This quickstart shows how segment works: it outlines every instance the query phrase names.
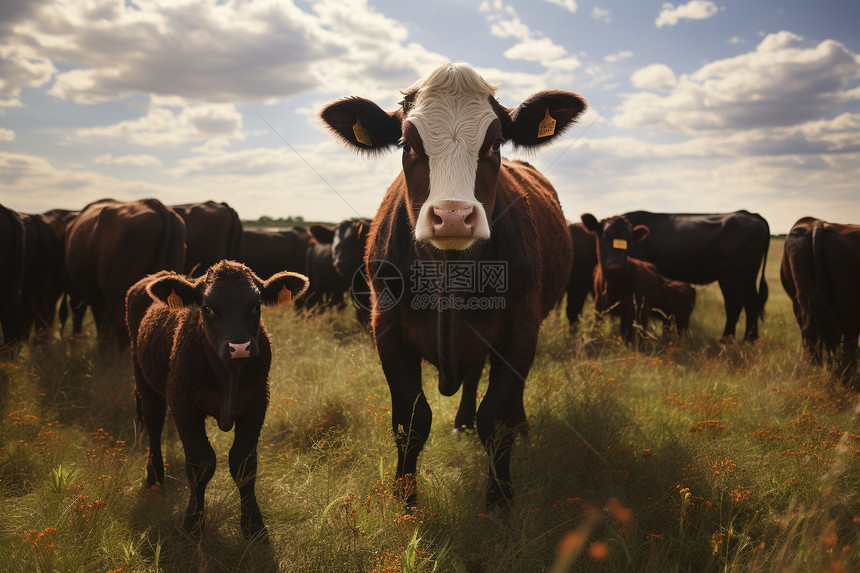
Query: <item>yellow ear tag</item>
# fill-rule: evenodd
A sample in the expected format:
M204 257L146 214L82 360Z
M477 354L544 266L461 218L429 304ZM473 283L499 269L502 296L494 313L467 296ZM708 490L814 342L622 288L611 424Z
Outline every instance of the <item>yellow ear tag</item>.
M277 302L279 306L290 304L292 300L292 293L287 289L285 285L281 289L278 294Z
M618 249L626 250L627 248L627 241L623 239L614 239L613 242L613 248Z
M360 116L356 118L356 122L353 126L353 130L356 140L361 143L369 147L373 147L372 142L365 128L361 122Z
M171 292L167 299L168 308L170 312L175 312L183 309L184 305L182 300L180 296L176 294L174 289L171 289Z
M545 117L541 121L538 127L538 132L537 137L540 138L547 137L553 135L555 132L556 121L550 116L548 108L545 111Z

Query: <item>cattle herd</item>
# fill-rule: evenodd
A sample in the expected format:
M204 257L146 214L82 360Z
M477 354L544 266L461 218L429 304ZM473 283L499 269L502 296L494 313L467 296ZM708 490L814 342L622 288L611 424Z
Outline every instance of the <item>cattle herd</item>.
M566 222L554 187L530 164L501 158L501 144L537 149L559 137L587 107L576 93L557 90L537 92L514 108L503 107L494 96L496 88L466 64L445 64L409 87L396 110L387 112L369 100L352 96L329 104L320 113L321 121L347 146L366 154L396 147L401 150L403 168L388 189L373 220L346 220L339 224L276 229L244 228L230 205L212 202L167 206L155 199L125 202L103 199L76 211L54 210L32 216L0 206L0 319L5 357L13 359L24 340L50 338L58 307L61 334L71 310L73 334L80 334L85 308L92 309L100 349L131 350L137 409L151 441L145 476L150 485L165 480L160 438L168 406L184 447L191 494L183 525L190 530L201 526L205 486L215 471L215 456L203 426L207 415L215 418L221 431L236 430L228 466L240 492L242 533L267 538L254 490L257 442L267 406L271 344L260 316L261 304L293 304L305 314L346 307L351 299L359 321L370 330L391 395L391 425L398 452L396 488L407 508L416 502L416 463L430 432L432 413L421 384L423 360L437 367L439 392L450 397L463 387L456 428L475 428L489 455L486 506L503 508L513 497L509 459L516 431L525 420L523 393L542 321L567 293L567 317L574 330L589 292L599 315L619 316L621 337L631 344L647 329L650 316L661 320L664 335L688 330L696 295L690 284L718 283L725 302L724 340L734 337L741 310L745 312L744 340L756 340L768 295L764 274L771 231L762 216L744 211L722 214L666 214L635 211L600 220L586 212L577 223ZM780 279L792 302L805 351L817 363L832 360L842 381L855 384L860 313L860 227L804 217L793 226L785 242ZM488 389L478 408L477 386L486 362L490 364Z

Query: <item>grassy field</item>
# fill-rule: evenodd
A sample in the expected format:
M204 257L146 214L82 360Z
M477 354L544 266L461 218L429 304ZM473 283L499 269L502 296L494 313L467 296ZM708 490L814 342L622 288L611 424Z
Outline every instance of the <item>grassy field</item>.
M516 442L512 464L517 498L508 515L484 514L486 456L475 433L451 434L457 400L437 393L435 368L424 368L426 392L434 414L434 428L419 463L419 510L404 516L391 492L396 455L391 435L388 391L370 340L349 312L301 319L291 309L263 311L274 342L270 408L260 443L258 498L273 542L268 546L245 542L239 530L239 499L225 459L233 437L209 426L219 465L207 491L206 528L201 538L190 538L178 528L187 499L182 448L170 421L165 434L166 485L150 491L144 484L145 441L135 421L129 358L94 360L94 337L25 348L17 363L0 365L0 563L8 571L214 571L391 572L680 571L860 571L860 403L857 394L836 384L826 370L808 365L800 354L799 332L777 275L783 242L774 239L767 268L770 296L761 339L755 344L718 344L723 321L722 298L716 286L698 287L691 335L672 342L655 340L634 351L622 343L606 321L595 330L590 318L577 334L570 335L560 309L547 318L525 392L529 432Z

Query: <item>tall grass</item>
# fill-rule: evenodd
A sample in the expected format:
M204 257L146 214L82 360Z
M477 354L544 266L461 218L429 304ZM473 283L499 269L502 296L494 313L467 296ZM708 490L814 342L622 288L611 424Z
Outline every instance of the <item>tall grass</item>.
M144 484L145 442L135 419L128 357L96 356L94 340L55 340L46 345L26 347L16 363L0 365L0 562L9 571L356 571L831 571L860 569L860 400L823 369L809 365L801 355L798 329L777 276L782 243L773 242L767 271L771 294L760 342L719 344L723 321L722 298L716 286L699 287L690 335L677 340L653 336L635 351L623 344L609 320L596 324L588 315L578 332L570 335L560 310L547 318L525 392L528 433L517 440L512 461L517 499L506 515L484 512L487 458L475 433L451 433L457 401L437 393L435 369L426 364L424 384L434 415L433 431L419 462L419 509L404 516L391 491L396 455L391 434L388 390L371 342L349 313L302 318L289 309L263 311L274 342L270 407L260 441L258 497L272 540L270 547L246 542L239 529L239 498L226 464L232 436L209 424L209 434L218 456L218 469L207 490L206 525L202 537L189 537L178 528L187 497L181 444L170 421L164 435L167 484L150 490ZM479 390L486 391L486 371Z

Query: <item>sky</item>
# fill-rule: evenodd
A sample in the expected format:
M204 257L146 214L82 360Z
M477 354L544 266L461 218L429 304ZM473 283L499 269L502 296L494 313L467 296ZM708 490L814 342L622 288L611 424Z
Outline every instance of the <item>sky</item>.
M329 102L354 94L394 111L403 91L443 61L465 61L496 85L499 102L511 109L537 90L562 89L580 93L590 104L577 125L541 152L502 147L505 157L526 159L545 174L557 190L567 219L575 222L586 211L600 218L636 209L664 212L722 212L745 209L763 214L774 233L784 233L803 215L844 223L860 223L860 3L855 0L693 0L686 2L599 0L438 0L419 2L378 0L4 0L0 7L0 204L32 214L55 208L78 209L102 197L126 201L155 196L168 205L212 200L229 202L244 219L297 216L326 222L373 214L400 168L399 152L364 157L349 150L328 133L316 115Z

